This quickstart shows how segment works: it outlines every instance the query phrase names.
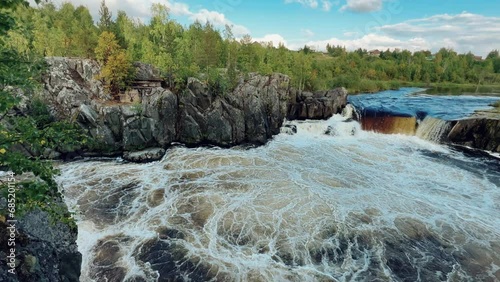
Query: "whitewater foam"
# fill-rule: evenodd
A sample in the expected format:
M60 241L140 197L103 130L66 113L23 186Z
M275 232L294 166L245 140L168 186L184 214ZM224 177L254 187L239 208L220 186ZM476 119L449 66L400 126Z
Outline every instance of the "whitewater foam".
M289 122L297 127L296 135L280 134L265 146L248 150L205 148L192 149L180 147L170 149L162 161L145 165L111 162L86 162L63 164L58 182L62 184L69 208L78 213L79 247L85 258L81 281L142 279L148 281L172 279L182 277L200 281L313 281L402 280L422 281L464 279L479 280L498 279L500 262L500 210L499 171L485 169L489 165L478 159L468 158L449 148L411 136L379 134L361 131L359 124L344 116L338 115L327 121ZM335 130L337 134L325 135L328 128Z

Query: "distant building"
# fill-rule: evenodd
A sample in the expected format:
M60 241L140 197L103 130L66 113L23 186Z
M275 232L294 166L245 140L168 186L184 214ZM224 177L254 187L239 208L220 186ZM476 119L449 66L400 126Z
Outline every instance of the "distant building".
M474 60L477 61L483 61L483 60L482 56L474 56Z
M377 49L373 50L372 50L368 52L369 56L378 57L380 57L381 51L380 51Z

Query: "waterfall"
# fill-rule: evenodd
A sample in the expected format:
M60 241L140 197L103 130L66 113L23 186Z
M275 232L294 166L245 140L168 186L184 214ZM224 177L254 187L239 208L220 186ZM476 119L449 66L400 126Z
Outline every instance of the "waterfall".
M451 128L451 123L447 121L427 116L419 125L416 134L416 136L422 139L438 143L444 139L445 134L447 134Z
M415 117L384 116L376 117L378 116L365 116L361 118L362 129L366 131L372 131L380 133L389 134L398 134L409 135L411 136L415 134L416 127L417 121Z

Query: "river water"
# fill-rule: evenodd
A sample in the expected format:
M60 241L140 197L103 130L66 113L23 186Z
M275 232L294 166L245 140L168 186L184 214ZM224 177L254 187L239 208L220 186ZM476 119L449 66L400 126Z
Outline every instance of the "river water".
M496 281L500 280L500 162L496 159L471 155L413 136L380 134L361 130L361 126L347 116L335 115L328 121L288 122L298 129L294 136L283 133L263 147L226 149L177 147L169 150L162 161L146 164L129 164L119 160L101 161L85 161L63 164L58 178L70 209L75 211L79 229L78 244L83 256L82 281Z

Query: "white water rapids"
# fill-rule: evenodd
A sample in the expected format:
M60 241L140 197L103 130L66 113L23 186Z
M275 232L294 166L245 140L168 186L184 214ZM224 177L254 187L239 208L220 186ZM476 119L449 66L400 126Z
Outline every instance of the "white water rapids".
M62 175L58 178L70 209L75 211L79 229L78 244L83 257L82 281L496 281L500 280L500 176L498 161L465 155L449 148L409 136L385 135L361 131L359 124L338 115L327 121L315 122L292 122L298 128L295 135L280 134L265 146L249 149L184 148L180 147L170 149L162 161L148 164L132 164L115 161L86 161L62 164Z

